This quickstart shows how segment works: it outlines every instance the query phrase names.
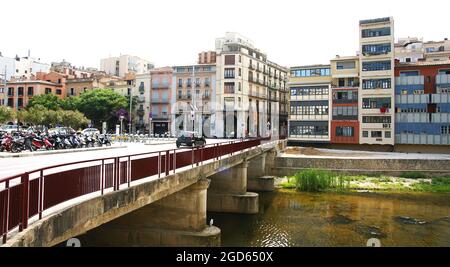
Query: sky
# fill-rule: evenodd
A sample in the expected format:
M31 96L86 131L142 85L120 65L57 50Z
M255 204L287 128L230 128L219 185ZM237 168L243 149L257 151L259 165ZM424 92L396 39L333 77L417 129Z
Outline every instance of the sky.
M238 32L252 40L256 48L266 53L270 60L286 67L313 64L326 64L336 55L355 55L358 48L358 23L360 19L366 19L393 16L395 21L395 38L413 36L436 41L450 36L450 23L448 16L450 0L433 0L429 6L424 1L408 0L342 0L338 1L326 0L138 0L7 0L0 3L0 17L3 22L0 28L0 52L5 56L26 56L30 49L32 57L38 58L47 63L65 60L76 66L94 67L99 68L101 58L123 54L135 55L153 62L157 67L190 64L195 63L199 51L215 50L215 39L224 36L225 32Z

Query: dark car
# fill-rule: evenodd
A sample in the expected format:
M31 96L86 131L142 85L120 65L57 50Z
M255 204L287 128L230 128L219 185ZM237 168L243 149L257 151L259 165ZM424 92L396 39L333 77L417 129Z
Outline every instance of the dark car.
M204 146L206 143L206 141L204 137L198 136L200 135L196 132L185 131L181 131L178 136L177 140L176 141L176 146L179 147L182 145L191 146Z

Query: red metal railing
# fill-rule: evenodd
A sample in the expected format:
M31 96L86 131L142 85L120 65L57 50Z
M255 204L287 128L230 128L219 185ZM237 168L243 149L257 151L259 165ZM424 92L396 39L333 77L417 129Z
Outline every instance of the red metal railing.
M175 173L177 169L188 166L198 166L208 160L217 160L226 155L231 155L236 152L260 145L262 139L253 139L218 143L190 149L175 149L145 153L76 162L51 166L0 179L0 234L5 244L8 234L15 229L22 231L28 227L29 218L35 217L42 220L43 212L59 204L91 193L100 192L102 196L105 190L119 191L121 185L125 184L129 187L131 182L155 175L159 177Z

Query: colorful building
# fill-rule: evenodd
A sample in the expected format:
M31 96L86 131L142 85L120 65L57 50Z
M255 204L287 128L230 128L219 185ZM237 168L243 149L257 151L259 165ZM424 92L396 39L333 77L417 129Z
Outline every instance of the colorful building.
M396 125L395 140L395 144L423 145L450 145L450 60L445 61L420 61L413 63L397 63L395 69L395 99L396 115L395 119Z
M172 83L173 69L170 67L164 67L162 68L155 68L150 71L151 79L150 93L151 101L150 99L151 105L150 109L151 131L152 134L164 134L170 131L171 115L172 91L171 93Z
M330 138L331 143L348 144L359 144L359 127L358 112L359 108L358 101L359 79L359 56L341 57L337 56L336 58L331 60L331 71L332 79L331 86L332 108Z

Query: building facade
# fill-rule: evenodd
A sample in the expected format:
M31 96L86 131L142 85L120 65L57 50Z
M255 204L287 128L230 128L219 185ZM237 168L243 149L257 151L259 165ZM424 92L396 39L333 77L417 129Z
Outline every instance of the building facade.
M330 139L331 143L348 144L359 144L359 125L358 114L359 106L358 101L359 79L359 56L343 57L338 56L331 60L331 74L332 78L331 87L331 116Z
M29 78L34 75L38 72L50 72L50 65L45 63L40 62L40 59L33 58L29 55L26 57L19 57L17 56L13 58L5 57L0 54L0 71L3 76L6 72L6 80L10 80L13 77L22 77Z
M211 137L215 136L215 115L213 111L216 94L216 68L215 64L197 64L199 65L181 66L173 66L172 94L172 115L171 132L176 134L180 131L195 131L206 137Z
M254 46L252 41L245 37L236 33L226 32L225 37L216 39L216 53L217 57L216 64L217 68L216 73L216 86L217 90L215 107L215 135L218 137L230 137L239 138L244 137L279 136L279 130L272 125L279 125L278 103L274 101L270 101L268 87L270 78L270 73L269 69L272 69L272 76L278 79L285 79L287 73L274 68L269 67L266 54L262 52ZM271 90L274 99L278 94L277 90ZM268 113L269 109L273 111L270 115Z
M27 106L31 98L37 95L48 94L53 94L57 96L61 99L65 98L66 93L65 84L65 78L61 75L53 73L45 74L47 73L37 73L37 75L32 75L29 77L13 78L7 83L6 88L6 105L16 110L19 110Z
M122 55L118 57L112 57L101 59L100 66L100 70L103 71L107 74L121 77L125 77L126 73L143 74L147 73L154 68L154 64L149 61L136 56L126 55Z
M394 91L394 22L392 17L367 20L361 20L359 24L360 36L360 53L359 57L360 71L360 88L358 96L361 109L359 111L360 133L359 139L361 144L369 144L394 145Z
M395 82L396 126L395 138L396 144L421 145L450 145L450 60L445 61L418 62L412 63L396 63L395 74L396 78Z
M289 141L301 143L307 142L320 143L329 143L331 138L330 131L331 116L330 112L331 102L331 74L330 65L312 65L306 66L291 67L288 85L290 96L289 131Z
M171 109L172 91L171 93L172 83L173 69L170 67L164 67L150 70L151 80L150 93L151 101L150 115L151 125L151 134L164 134L170 131L171 119Z
M134 123L135 129L140 131L140 133L146 132L146 133L150 131L151 123L150 119L151 103L150 86L151 88L151 76L149 72L145 74L139 74L135 75L135 79L134 86L132 93L133 96L137 97L136 117Z

